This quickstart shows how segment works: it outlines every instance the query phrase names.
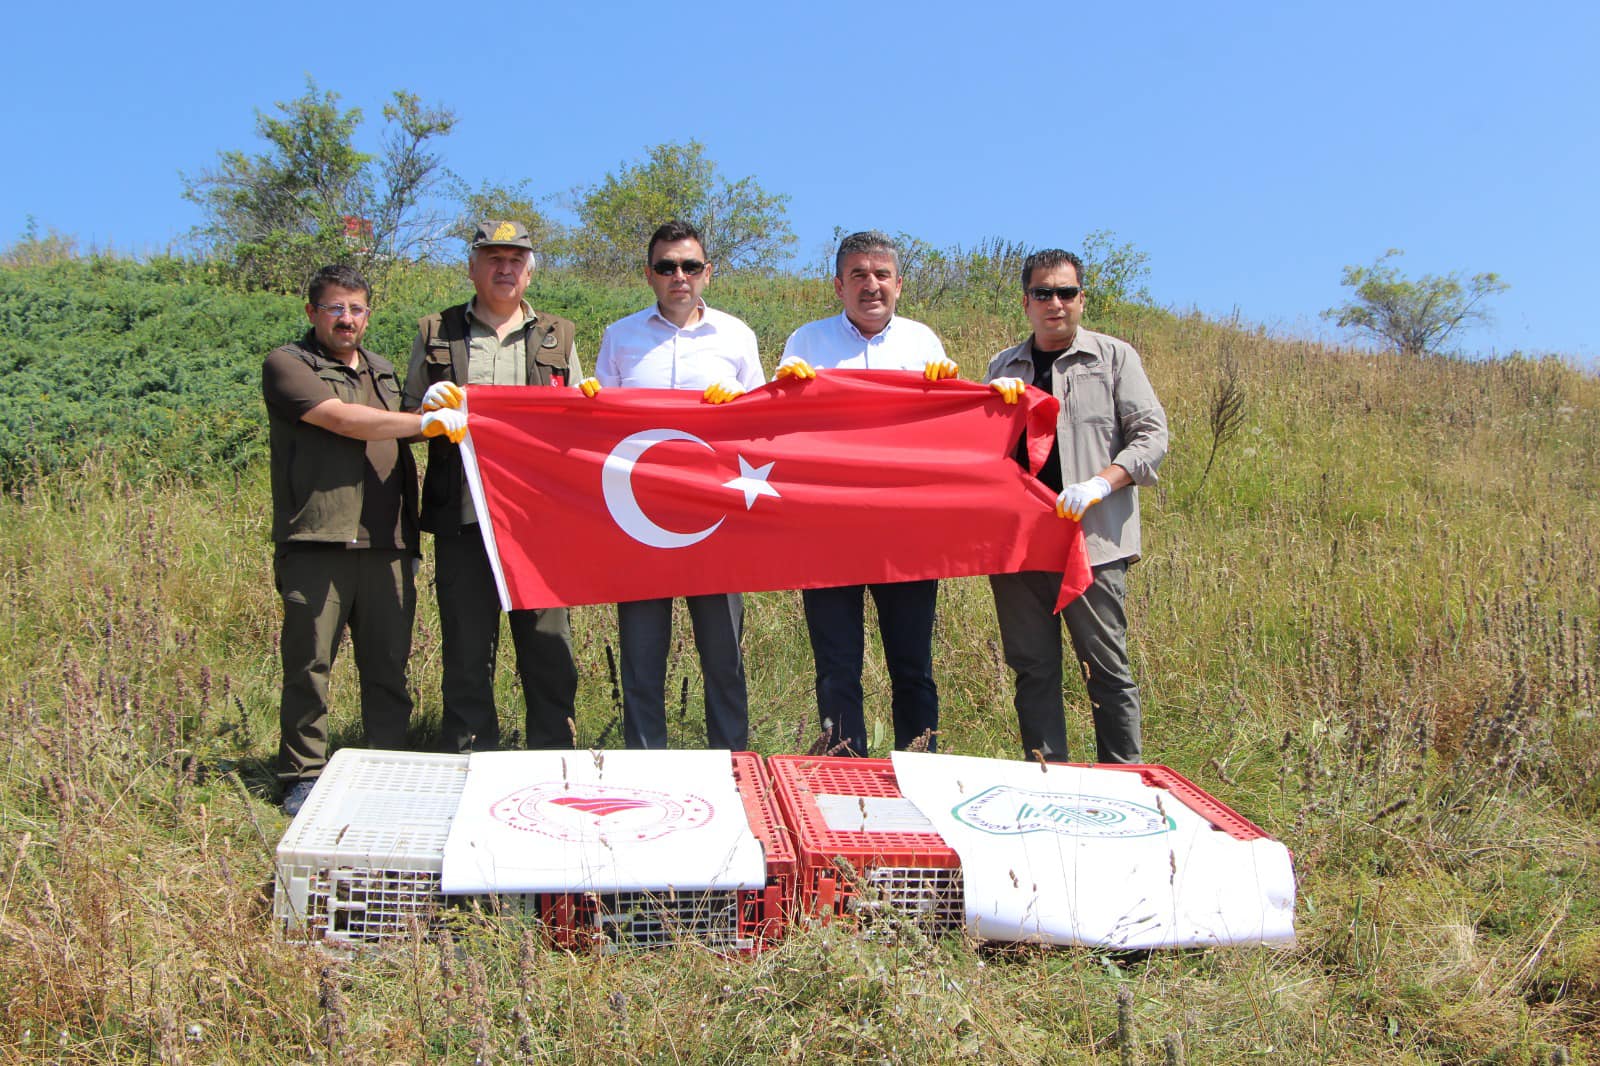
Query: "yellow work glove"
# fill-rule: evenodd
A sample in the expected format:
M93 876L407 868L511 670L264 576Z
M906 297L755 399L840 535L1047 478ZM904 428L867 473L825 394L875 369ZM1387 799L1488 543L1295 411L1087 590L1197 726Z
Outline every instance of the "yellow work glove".
M991 388L999 394L1008 405L1016 405L1028 386L1019 378L1013 377L1002 377L993 380L989 383Z
M779 364L773 380L783 380L791 377L797 380L813 380L816 376L816 370L804 359L797 357L793 357Z
M746 391L736 378L726 378L707 387L703 394L703 401L716 404L726 403L743 395Z
M451 443L460 444L467 432L467 414L450 407L424 413L421 422L421 432L424 437L446 436Z
M925 379L931 382L945 379L958 377L960 372L957 363L947 358L941 358L928 361L925 365L924 370Z
M1088 508L1101 500L1111 492L1109 481L1097 475L1085 481L1069 485L1059 494L1056 506L1057 517L1068 517L1079 521Z
M576 387L588 398L593 398L603 388L597 378L591 376L584 379L579 382Z
M421 410L425 412L446 408L451 409L459 409L464 399L464 392L456 383L448 381L440 381L429 386L422 399Z

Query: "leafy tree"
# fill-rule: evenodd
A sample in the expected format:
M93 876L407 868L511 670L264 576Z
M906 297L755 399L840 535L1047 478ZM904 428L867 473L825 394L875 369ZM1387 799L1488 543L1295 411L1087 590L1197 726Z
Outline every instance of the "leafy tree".
M1458 272L1442 276L1424 275L1414 281L1403 277L1389 260L1404 253L1398 249L1389 249L1370 266L1345 266L1340 284L1354 290L1354 298L1341 306L1323 311L1323 318L1334 320L1341 328L1352 328L1389 344L1406 356L1438 352L1450 335L1460 328L1475 323L1488 323L1492 318L1481 305L1486 298L1506 291L1510 286L1493 273L1481 273L1464 280Z
M563 227L540 209L529 189L531 183L527 178L512 185L503 185L485 181L474 190L458 177L453 178L454 198L462 207L451 230L451 236L465 246L470 240L477 224L489 219L508 219L522 222L527 228L536 253L542 263L562 253L568 237Z
M330 261L352 261L376 278L396 258L422 258L432 254L448 234L447 220L423 210L445 172L429 143L451 131L456 118L448 109L423 107L416 95L397 90L382 112L387 123L380 156L358 151L352 141L363 117L359 108L340 109L338 93L320 91L308 77L306 94L294 100L276 103L277 115L257 113L256 130L270 150L254 155L239 151L221 151L217 168L184 179L185 197L202 208L207 220L195 233L211 250L231 262L233 277L247 287L294 292L316 268Z
M795 239L785 215L789 196L768 193L750 176L731 183L720 176L701 143L692 140L686 144L664 143L649 149L645 160L625 165L598 184L573 190L573 202L582 227L567 241L567 252L574 265L584 272L602 276L627 276L639 271L649 234L663 222L676 217L692 223L702 232L708 256L726 268L773 272L786 257Z
M1118 304L1149 303L1150 297L1144 282L1149 273L1149 254L1136 248L1131 242L1117 243L1113 231L1097 230L1086 234L1081 243L1080 256L1084 263L1084 276L1081 280L1086 291L1085 315L1093 321Z

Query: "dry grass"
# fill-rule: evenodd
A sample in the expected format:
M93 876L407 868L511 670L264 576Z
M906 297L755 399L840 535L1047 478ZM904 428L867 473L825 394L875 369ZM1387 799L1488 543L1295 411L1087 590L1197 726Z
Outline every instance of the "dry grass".
M1187 952L1120 958L1089 951L1000 951L915 935L868 940L834 928L802 928L774 952L730 960L695 946L601 957L548 951L524 922L459 917L449 937L345 956L272 939L267 894L281 817L272 805L277 617L264 535L265 477L198 485L129 484L91 468L0 503L0 915L0 1056L20 1061L353 1062L1129 1061L1242 1062L1593 1062L1600 1036L1600 729L1597 725L1600 385L1554 362L1404 360L1338 351L1132 310L1108 327L1139 344L1172 417L1175 445L1160 488L1145 495L1148 556L1131 578L1135 662L1146 692L1147 749L1261 823L1296 851L1301 945L1289 952ZM1013 756L1015 727L985 582L946 583L936 635L946 751ZM747 619L755 745L764 752L805 750L815 735L808 652L796 594L751 596ZM579 738L619 744L606 648L615 642L611 609L585 608L575 618L582 670ZM412 682L419 695L418 745L436 730L438 638L430 603L420 620ZM1231 372L1246 399L1237 435L1220 448L1208 477L1208 395ZM1015 324L936 321L970 377ZM692 648L675 651L670 692L689 681L688 711L670 716L676 741L701 742ZM355 680L344 662L334 678L336 739L356 738ZM868 666L869 731L886 732L888 680L875 653ZM519 703L510 670L496 682L507 709ZM1087 714L1070 721L1077 750L1088 748ZM1118 991L1132 994L1119 1026Z

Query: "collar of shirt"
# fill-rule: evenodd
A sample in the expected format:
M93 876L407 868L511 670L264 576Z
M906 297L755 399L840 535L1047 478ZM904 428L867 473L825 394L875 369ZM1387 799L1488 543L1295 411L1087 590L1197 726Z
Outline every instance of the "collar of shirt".
M852 337L865 345L869 345L875 342L880 343L886 343L887 338L896 320L896 316L892 316L882 329L871 337L865 336L849 317L847 312L841 312L839 318L847 335Z
M659 303L653 304L649 309L651 313L648 317L648 321L659 322L674 331L693 335L708 327L715 329L709 321L708 308L703 298L697 300L695 307L697 314L696 321L692 325L680 327L662 314Z
M319 359L358 374L366 372L369 362L364 347L358 345L356 365L352 367L342 359L329 354L315 334L314 330L307 330L300 343L301 347L315 355Z
M467 301L466 312L469 323L469 328L474 324L491 332L497 332L477 313L476 304L476 295ZM536 313L525 298L520 302L524 320L515 328L521 330L533 325L537 319Z
M928 361L944 355L942 345L932 330L913 320L892 316L883 329L869 338L842 312L829 318L816 320L799 327L790 337L785 347L784 358L796 357L805 360L817 369L876 370L922 370Z
M764 383L754 334L734 316L702 304L698 305L702 317L695 325L681 329L661 314L655 304L611 324L604 333L596 363L596 378L606 387L701 389L728 378L738 379L747 390Z

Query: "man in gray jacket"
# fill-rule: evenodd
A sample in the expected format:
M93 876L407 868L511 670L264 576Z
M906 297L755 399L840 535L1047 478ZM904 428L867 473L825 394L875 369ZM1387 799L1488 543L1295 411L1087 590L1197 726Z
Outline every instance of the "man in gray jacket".
M1087 590L1061 612L1078 660L1082 664L1093 712L1098 763L1142 762L1140 699L1126 652L1126 569L1141 556L1138 485L1152 485L1169 444L1166 415L1145 374L1138 352L1125 342L1080 327L1085 304L1082 261L1070 252L1050 248L1029 256L1022 269L1023 309L1034 331L1027 341L999 353L989 364L985 380L1012 403L1029 383L1051 393L1060 403L1056 440L1038 478L1058 493L1057 514L1081 521L1094 580ZM1006 660L1017 676L1015 699L1024 753L1059 761L1068 758L1063 705L1060 624L1052 613L1062 574L1024 572L990 576Z

